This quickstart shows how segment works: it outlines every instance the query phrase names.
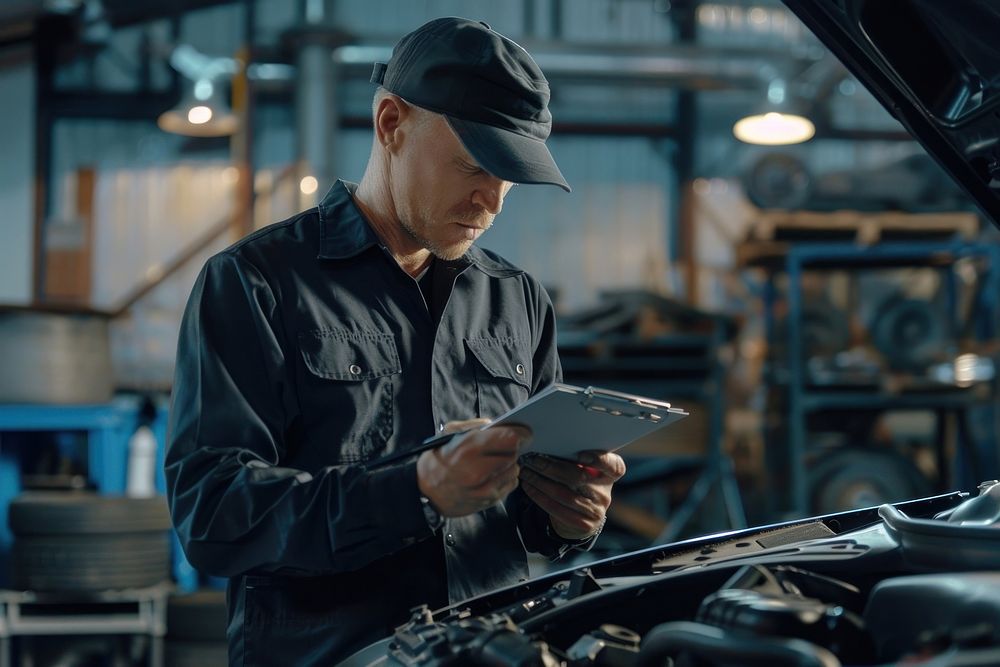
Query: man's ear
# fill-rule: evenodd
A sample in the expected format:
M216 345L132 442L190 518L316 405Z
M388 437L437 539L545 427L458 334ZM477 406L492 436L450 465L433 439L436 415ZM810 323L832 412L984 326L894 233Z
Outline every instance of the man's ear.
M390 152L396 152L403 138L404 132L403 128L405 119L411 115L411 109L407 103L397 96L387 95L381 99L376 109L374 117L374 127L379 144Z

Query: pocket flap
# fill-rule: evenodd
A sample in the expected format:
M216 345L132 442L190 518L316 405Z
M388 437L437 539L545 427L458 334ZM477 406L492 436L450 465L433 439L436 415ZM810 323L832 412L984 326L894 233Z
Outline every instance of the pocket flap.
M401 366L394 338L391 334L375 332L353 332L338 330L319 330L300 333L299 338L299 347L304 362L309 371L318 377L350 381L362 381L401 373Z
M524 352L524 347L520 339L509 337L487 338L465 339L466 346L473 354L483 368L493 377L506 379L517 383L531 390L531 356Z

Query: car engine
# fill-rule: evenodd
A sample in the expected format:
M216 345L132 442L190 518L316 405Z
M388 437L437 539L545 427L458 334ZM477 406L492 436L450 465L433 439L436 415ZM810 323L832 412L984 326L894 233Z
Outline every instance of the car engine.
M422 607L385 642L381 658L363 664L416 666L589 667L818 666L912 664L941 666L1000 665L1000 483L981 484L979 496L956 494L724 534L653 548L554 574L434 612Z

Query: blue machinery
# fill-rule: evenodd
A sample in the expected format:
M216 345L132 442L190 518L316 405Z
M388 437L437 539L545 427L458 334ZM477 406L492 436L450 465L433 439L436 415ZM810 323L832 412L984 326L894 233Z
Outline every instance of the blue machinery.
M0 405L0 436L3 432L46 431L64 431L87 432L87 458L89 477L101 494L123 495L125 491L129 440L138 425L141 400L134 396L120 396L108 404L63 406L55 405ZM165 493L163 462L166 437L166 404L159 404L151 428L158 442L155 487L158 493ZM2 474L3 487L0 491L0 547L9 542L9 532L7 524L7 503L19 490L11 482L17 483L16 470L14 474ZM197 572L187 563L174 536L174 574L180 590L192 590L197 587ZM4 467L9 467L11 462L5 458L0 460Z

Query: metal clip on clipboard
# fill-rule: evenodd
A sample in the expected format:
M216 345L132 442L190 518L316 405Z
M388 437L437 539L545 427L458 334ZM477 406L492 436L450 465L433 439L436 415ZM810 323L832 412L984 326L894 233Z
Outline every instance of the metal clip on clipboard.
M670 404L643 400L624 393L587 387L584 391L581 403L587 410L606 413L615 416L622 416L657 423L662 421L663 417L649 409L670 409Z

